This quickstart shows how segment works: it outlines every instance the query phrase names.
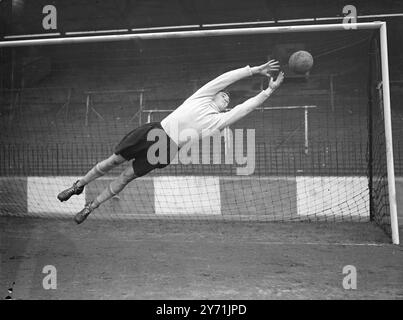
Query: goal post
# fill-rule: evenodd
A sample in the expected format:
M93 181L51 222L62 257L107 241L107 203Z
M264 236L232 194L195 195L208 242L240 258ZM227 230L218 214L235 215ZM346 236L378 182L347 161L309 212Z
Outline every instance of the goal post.
M385 133L386 146L387 168L389 199L391 223L392 235L392 240L394 244L399 244L398 218L397 217L397 202L396 197L395 176L393 150L393 148L391 114L390 91L389 66L388 61L388 53L387 30L386 22L382 22L380 26L380 49L381 53L382 75L383 105L384 111Z
M136 182L97 217L108 217L108 211L132 217L130 210L137 210L137 217L148 217L152 211L159 217L184 217L214 220L222 216L224 220L289 221L293 220L326 221L365 221L378 214L371 204L379 199L386 201L381 218L375 220L390 235L394 244L399 244L393 147L386 21L365 23L256 27L218 28L198 26L191 30L173 30L156 32L152 29L118 34L85 36L69 34L55 37L21 39L7 36L0 39L0 49L3 56L0 105L2 136L0 140L0 182L10 205L1 208L1 214L17 215L21 211L48 217L54 212L69 216L119 172L115 170L101 179L98 186L88 189L80 201L62 206L53 200L55 192L69 181L83 175L89 167L110 154L114 146L135 124L134 118L145 113L162 115L178 106L195 91L189 81L199 74L201 84L229 69L262 62L269 57L282 60L284 68L290 50L305 49L312 52L315 61L313 73L301 76L287 70L284 86L269 99L266 108L316 105L309 112L309 153L308 149L308 108L302 118L293 108L274 113L256 111L241 121L235 128L256 130L256 169L250 177L233 177L234 166L177 165L157 172ZM359 55L368 54L369 32L376 33L379 40L379 70L370 68L375 75L368 85L371 91L375 82L380 87L381 97L364 107L370 97L362 95L367 71L353 59ZM69 114L59 119L60 104L53 108L52 101L42 103L49 96L57 96L50 89L40 95L28 94L16 113L13 107L14 96L9 92L29 90L29 81L33 86L74 88L68 99ZM108 101L99 96L102 120L87 115L91 112L90 94L102 91L124 93L140 88L139 111L118 106L112 98ZM236 104L260 91L252 86L233 86L231 100ZM328 94L322 101L318 93L328 90L328 79L322 83L321 74L331 75L331 102ZM348 61L348 71L331 64L332 58L339 63ZM357 85L352 89L344 84L351 73ZM300 121L305 123L298 137L291 132ZM380 126L380 119L383 123L381 133L373 132L374 140L369 136L373 127ZM21 201L12 195L16 192L26 193L26 199ZM329 38L310 36L317 33L337 35ZM367 121L369 109L378 114ZM35 61L30 54L35 54L44 59ZM147 104L146 110L143 105L143 91ZM34 66L26 64L27 60L34 61ZM66 54L68 48L72 51L72 57ZM309 90L318 94L309 96Z

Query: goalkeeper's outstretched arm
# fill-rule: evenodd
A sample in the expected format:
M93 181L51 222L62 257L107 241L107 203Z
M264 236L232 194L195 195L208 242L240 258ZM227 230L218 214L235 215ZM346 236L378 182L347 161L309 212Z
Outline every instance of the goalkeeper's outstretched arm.
M257 95L236 106L228 112L221 114L221 119L220 130L221 130L230 125L236 122L254 110L270 97L273 92L280 86L284 79L284 73L280 72L276 80L270 79L269 83L268 88L264 90Z
M270 76L270 72L278 71L279 67L279 62L275 60L271 60L266 63L262 65L252 67L248 66L230 71L227 72L212 80L206 84L193 94L189 99L199 98L206 97L211 97L223 90L230 85L240 80L256 74Z

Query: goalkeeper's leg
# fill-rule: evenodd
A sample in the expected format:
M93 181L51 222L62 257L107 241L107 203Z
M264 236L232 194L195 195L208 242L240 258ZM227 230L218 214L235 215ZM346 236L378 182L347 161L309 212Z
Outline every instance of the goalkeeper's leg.
M60 201L66 201L73 195L77 195L81 194L83 190L85 185L98 178L104 175L113 168L121 164L127 160L120 155L113 154L113 155L106 159L98 163L89 171L87 173L84 177L74 183L71 187L64 190L57 196Z
M116 195L124 189L128 183L138 177L135 173L132 165L127 168L115 179L96 197L96 199L90 202L78 213L76 215L74 219L78 225L79 224L82 223L88 216L91 212L97 208L103 203L110 199Z
M104 175L109 171L115 167L123 163L127 160L120 155L113 154L113 155L106 159L98 163L82 178L78 181L78 186L81 187L86 185L92 181Z

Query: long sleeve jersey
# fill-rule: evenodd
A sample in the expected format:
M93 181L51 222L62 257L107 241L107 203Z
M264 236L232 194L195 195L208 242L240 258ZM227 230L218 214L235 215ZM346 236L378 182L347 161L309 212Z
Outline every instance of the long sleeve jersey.
M237 121L252 111L264 102L270 96L269 92L263 91L243 103L236 106L227 112L220 112L213 100L214 96L228 86L237 81L253 75L250 66L245 67L227 72L207 83L186 100L174 111L161 121L161 125L164 130L176 144L180 147L191 139L202 139L213 134L218 130L219 131ZM186 129L191 129L192 135L187 134L191 131ZM197 132L197 136L193 135Z

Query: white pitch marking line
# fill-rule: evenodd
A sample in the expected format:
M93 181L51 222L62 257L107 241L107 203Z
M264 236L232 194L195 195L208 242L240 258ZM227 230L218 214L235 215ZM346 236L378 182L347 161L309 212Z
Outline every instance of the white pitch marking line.
M234 245L239 243L248 244L280 245L310 246L359 246L382 247L388 246L392 247L396 247L392 244L388 243L335 243L313 242L288 242L254 241L248 241L245 239L241 239L244 241L224 240L220 239L216 241L207 240L202 242L211 244L218 243L232 242ZM159 235L160 239L112 239L119 242L160 242L161 240L168 241L163 235ZM196 243L201 244L200 239L196 240L169 240L169 242L178 243ZM35 237L20 236L13 234L4 234L4 236L8 238L25 239L35 239ZM91 238L85 237L85 240L96 241L106 241L110 243L111 239ZM75 240L80 241L83 239L80 237L70 237L69 240ZM42 239L42 237L37 237L40 238Z

